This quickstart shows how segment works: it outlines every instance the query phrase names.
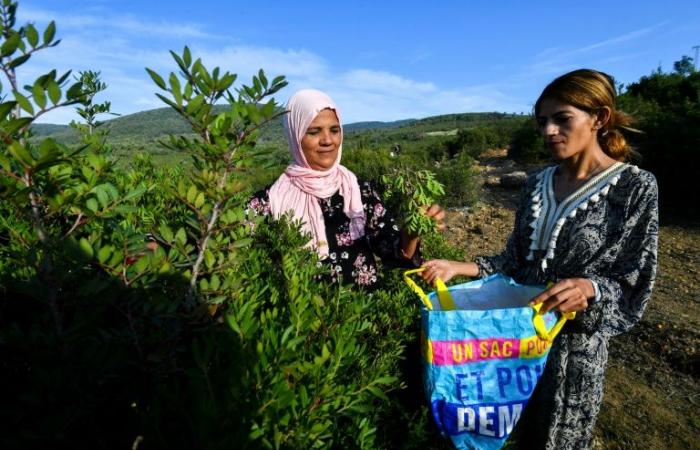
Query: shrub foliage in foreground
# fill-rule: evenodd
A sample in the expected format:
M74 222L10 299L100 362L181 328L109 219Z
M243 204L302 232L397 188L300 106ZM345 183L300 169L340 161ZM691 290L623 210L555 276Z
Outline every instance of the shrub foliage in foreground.
M417 355L406 350L406 342L416 342L417 311L413 297L396 282L371 296L319 280L322 269L303 245L307 240L288 223L249 223L241 206L254 170L265 158L254 146L260 129L278 113L272 94L286 84L281 76L269 82L262 72L232 94L236 75L207 69L186 50L173 56L180 71L165 78L150 71L164 101L186 118L199 138L172 138L167 144L190 154L194 161L191 169L157 169L148 157L139 157L122 171L105 149L106 139L82 139L90 145L70 149L49 139L29 142L29 126L46 111L72 104L85 104L93 93L82 83L66 86L70 74L45 73L21 92L15 71L36 52L57 44L53 22L40 36L32 25L14 29L17 3L4 0L0 9L3 26L0 65L10 88L0 105L0 365L3 399L0 420L11 432L0 435L0 448L71 446L80 448L391 448L412 444L421 447L431 434L423 428L425 416L417 381ZM213 112L213 103L226 102L224 112ZM89 127L76 127L88 135L95 130Z

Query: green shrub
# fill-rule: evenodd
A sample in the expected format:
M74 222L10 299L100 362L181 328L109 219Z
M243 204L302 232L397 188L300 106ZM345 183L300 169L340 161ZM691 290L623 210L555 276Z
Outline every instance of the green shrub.
M152 157L140 156L120 166L104 147L106 140L98 139L87 148L71 148L42 137L29 140L30 124L51 108L84 103L84 85L66 86L69 76L48 72L22 93L15 89L0 102L0 343L3 351L0 370L5 391L0 419L11 432L0 435L0 448L70 447L94 448L427 448L439 438L426 424L427 411L420 389L417 301L394 272L386 275L387 288L370 296L318 279L322 271L296 228L283 221L268 223L245 218L243 203L258 167L280 162L254 145L261 129L279 114L275 102L268 97L284 85L283 77L268 81L262 71L235 96L228 95L236 76L216 69L209 71L186 50L173 56L180 71L165 78L150 72L163 100L189 122L194 134L172 138L166 144L193 159L191 165L160 169ZM16 3L5 1L0 6L4 31L0 64L9 75L35 52L56 45L53 21L40 39L32 24L14 30ZM226 102L222 110L212 108L215 101Z
M413 170L405 167L397 166L380 178L384 189L384 198L390 210L394 212L402 227L414 235L424 236L436 233L435 220L424 216L424 209L437 202L444 193L444 187L435 179L435 175L427 170Z
M474 160L467 151L458 154L454 159L441 161L435 169L437 179L444 184L445 194L442 200L445 206L450 207L462 207L472 205L478 200L478 187L474 176L473 169Z
M544 146L544 141L537 129L533 120L530 118L527 120L523 121L520 127L515 130L508 152L508 156L519 162L532 163L548 160L551 156Z
M681 218L696 218L700 216L700 211L695 202L688 202L688 180L692 180L700 170L700 155L698 151L700 144L700 129L697 125L700 121L700 72L694 71L690 58L686 57L676 63L674 72L664 73L659 70L627 86L625 92L619 97L619 107L634 116L638 122L632 125L644 133L626 133L626 136L636 148L641 158L637 158L635 162L655 175L659 184L660 200L663 216L667 217L670 215Z

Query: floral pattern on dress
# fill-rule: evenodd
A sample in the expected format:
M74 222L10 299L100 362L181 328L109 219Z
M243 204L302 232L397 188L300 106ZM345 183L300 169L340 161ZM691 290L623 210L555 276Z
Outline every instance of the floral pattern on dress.
M328 273L329 279L359 286L368 291L372 291L379 286L381 279L375 255L382 260L382 266L386 269L399 267L408 268L418 267L422 261L419 250L411 260L404 258L401 247L401 235L399 227L391 212L387 210L378 192L371 182L359 182L362 201L366 215L365 234L362 238L354 240L350 237L350 219L343 213L343 198L338 191L331 197L319 200L328 239L329 256L321 262L329 268ZM249 210L256 214L270 216L269 188L256 193L248 202Z
M351 236L350 232L343 232L335 235L338 246L352 246L354 242L354 241Z

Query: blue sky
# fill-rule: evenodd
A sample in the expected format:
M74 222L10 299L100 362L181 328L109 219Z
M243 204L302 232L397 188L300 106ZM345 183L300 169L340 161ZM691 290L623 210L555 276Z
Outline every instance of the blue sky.
M695 56L692 47L700 44L700 1L589 1L585 2L523 1L410 1L280 2L238 1L20 0L18 23L32 22L42 27L53 18L57 24L60 46L39 53L18 72L27 81L50 69L99 70L110 88L97 99L112 101L112 111L124 114L163 106L155 96L156 89L143 68L148 66L162 74L176 69L167 50L180 51L185 44L209 67L220 66L247 81L261 66L269 76L286 75L291 84L276 96L283 102L298 88L313 87L327 91L338 103L345 122L415 118L448 113L486 111L529 112L539 92L552 78L575 68L588 67L606 71L624 83L631 83L660 66L667 71L683 55ZM45 116L42 122L67 123L76 116L68 109Z

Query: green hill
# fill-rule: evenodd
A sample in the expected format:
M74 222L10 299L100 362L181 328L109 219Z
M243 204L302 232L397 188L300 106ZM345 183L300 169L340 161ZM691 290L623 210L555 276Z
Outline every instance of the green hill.
M489 127L501 133L507 134L524 120L524 116L491 112L493 113L463 113L434 116L420 119L408 119L388 122L370 121L351 123L344 126L347 136L348 147L365 147L369 145L381 145L419 141L445 134L451 136L459 129L478 127ZM126 161L134 154L140 152L148 153L165 163L177 163L182 160L179 155L161 144L170 135L184 135L191 134L190 128L184 119L169 107L165 107L122 116L105 121L104 127L109 130L109 142L116 156ZM32 128L36 139L51 137L67 145L76 145L79 141L77 132L68 125L36 124ZM282 121L277 119L263 130L259 140L259 144L278 148L282 152L285 148ZM224 106L218 107L223 110Z

